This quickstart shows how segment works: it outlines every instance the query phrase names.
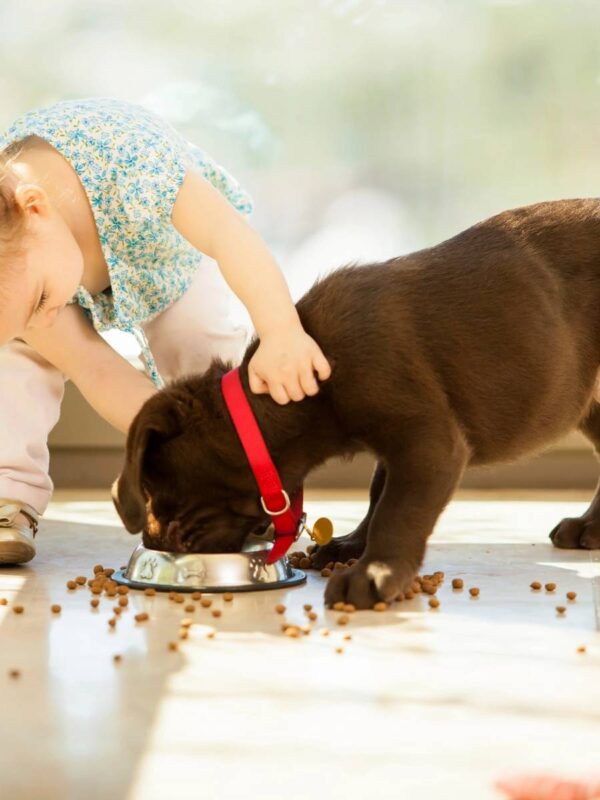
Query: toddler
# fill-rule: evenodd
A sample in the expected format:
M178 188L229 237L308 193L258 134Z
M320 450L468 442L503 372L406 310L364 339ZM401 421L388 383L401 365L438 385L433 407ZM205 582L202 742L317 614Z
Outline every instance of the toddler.
M221 166L157 115L138 105L112 98L98 97L63 101L25 114L0 135L0 488L0 564L29 562L35 554L34 535L52 494L47 436L58 420L65 380L71 379L99 414L124 434L145 400L168 381L191 372L203 372L215 355L239 365L252 331L232 321L231 289L248 309L260 345L249 364L249 385L254 393L268 393L280 405L318 392L314 371L322 381L330 376L330 367L317 343L304 331L284 278L272 255L246 219L252 208L249 196ZM131 332L140 343L146 374L134 367L98 334L110 328Z

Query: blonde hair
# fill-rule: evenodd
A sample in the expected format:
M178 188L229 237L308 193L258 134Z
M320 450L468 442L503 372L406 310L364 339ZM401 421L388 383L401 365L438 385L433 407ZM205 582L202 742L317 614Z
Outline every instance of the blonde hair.
M0 152L0 276L3 271L3 267L9 259L13 258L21 253L26 230L26 216L16 200L15 189L18 183L18 177L12 169L11 165L27 147L28 141L31 137L27 137L12 143Z

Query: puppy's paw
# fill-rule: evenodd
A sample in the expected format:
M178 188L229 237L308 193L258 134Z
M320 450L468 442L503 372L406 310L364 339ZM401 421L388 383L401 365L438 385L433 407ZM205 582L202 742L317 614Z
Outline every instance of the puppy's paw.
M356 530L345 536L333 538L327 545L318 546L312 553L312 566L316 569L322 569L330 562L334 562L339 561L343 563L353 558L360 558L363 554L366 542L366 534L360 526Z
M581 518L565 518L552 530L549 536L554 546L559 548L570 549L600 549L600 520L589 518L579 517Z
M375 603L382 601L391 602L410 588L417 571L405 562L377 561L368 561L361 559L351 567L334 571L329 579L325 592L325 606L332 607L337 601L352 604L358 609L371 609Z

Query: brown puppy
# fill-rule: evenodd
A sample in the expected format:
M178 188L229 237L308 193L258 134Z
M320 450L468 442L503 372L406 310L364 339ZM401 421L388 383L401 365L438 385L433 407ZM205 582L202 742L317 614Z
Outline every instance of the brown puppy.
M587 435L596 449L600 448L600 406L592 397L600 359L600 200L588 199L548 202L504 212L478 224L439 245L383 263L342 268L316 283L296 304L303 325L329 358L333 371L316 396L279 406L269 395L254 395L248 388L247 365L259 342L250 343L240 368L242 383L286 490L290 497L311 470L333 456L350 457L363 449L373 452L378 460L371 487L369 512L355 531L318 550L318 564L358 557L356 565L331 575L324 597L328 606L341 599L364 609L380 599L390 601L409 586L422 561L428 537L467 466L512 460L541 449L576 426ZM129 429L124 470L113 491L116 506L128 531L144 531L144 544L159 549L202 552L239 551L249 530L270 522L260 506L258 489L221 394L220 378L232 366L216 359L205 374L176 381L146 402ZM556 547L600 548L600 497L598 493L582 518L563 520L550 534Z

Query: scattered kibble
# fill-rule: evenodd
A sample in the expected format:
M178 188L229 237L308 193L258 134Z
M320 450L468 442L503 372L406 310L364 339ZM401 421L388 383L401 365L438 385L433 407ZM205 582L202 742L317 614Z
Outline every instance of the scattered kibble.
M93 569L94 574L96 574L96 575L103 572L104 571L104 567L101 565L95 565Z
M0 598L0 605L2 606L6 606L8 603L7 599L5 598Z
M215 636L215 631L209 631L206 636L206 638L213 639Z
M115 654L113 657L113 661L116 665L117 664L121 663L122 659L122 656L119 654Z
M150 596L155 596L156 592L157 591L153 588L146 588L144 591L145 596L152 597Z
M9 676L13 679L17 679L19 678L21 674L20 670L16 669L10 669L9 672Z
M187 613L194 613L196 608L197 607L193 604L188 604L184 607L184 611Z
M567 609L563 606L557 606L556 609L557 613L560 615L564 614L566 610Z
M581 645L576 648L576 652L579 653L586 653L587 649L586 646L582 645Z
M318 619L318 615L316 612L312 611L310 611L307 616L311 621L315 621Z
M337 624L340 625L347 625L350 619L348 615L344 614L342 614L337 620Z
M191 596L194 601L198 601L202 599L202 594L199 592L193 592Z
M192 626L193 622L193 620L189 618L183 618L180 622L180 626L183 628L188 628Z
M320 573L322 577L330 577L332 573L330 569L327 568L323 568Z
M463 579L459 578L454 578L452 581L452 588L455 589L461 589L464 587L464 583Z
M347 641L352 640L352 636L351 634L347 634L343 636L343 639Z
M556 588L556 584L554 583L546 583L545 586L546 591L549 592L553 592Z
M333 604L333 610L339 611L343 611L345 606L345 602L339 601Z
M385 602L381 601L374 604L373 609L374 610L379 612L386 611L388 606Z
M92 598L90 601L90 603L91 607L96 608L99 606L99 602L100 602L98 598Z
M109 578L113 575L115 571L114 568L109 568L104 570L104 574Z
M577 595L577 593L572 591L570 591L566 593L566 596L568 600L573 601L576 599Z
M286 609L286 606L282 604L279 604L275 606L275 609L276 613L281 614L285 613Z
M435 597L431 597L428 602L430 607L433 608L438 608L440 605L440 600Z
M203 597L200 602L201 602L201 606L205 608L209 608L212 604L212 598L207 598Z
M341 654L344 652L344 648L342 647L337 647L336 646L335 651L337 654Z
M174 641L170 641L168 644L168 650L171 651L177 651L178 649L178 643Z
M356 611L356 607L352 604L345 604L342 610L346 613L353 613Z
M221 610L217 609L215 609L211 611L213 617L220 617L222 614Z
M287 626L285 630L285 635L292 638L298 638L300 635L300 629L296 626Z
M72 590L77 589L78 584L74 581L72 580L68 580L70 581L67 581L66 585L69 590Z
M480 589L477 587L471 587L469 590L469 592L472 597L476 597L479 596L480 592Z
M118 602L119 606L123 607L127 607L129 602L128 597L123 595L119 598Z
M114 628L116 626L117 618L118 617L113 617L108 620L108 624L109 626Z
M123 595L125 595L129 593L129 589L127 586L119 585L117 589L118 594Z
M313 607L312 604L305 604L304 603L303 608L306 612L310 612L311 611Z
M330 631L326 628L325 628L320 631L320 635L326 637L330 635Z
M51 612L55 614L57 614L61 613L62 607L58 604L55 604L51 605Z
M542 586L542 584L538 581L534 581L530 584L530 588L535 591L541 590Z
M187 640L189 635L187 629L184 629L179 632L179 638L182 640Z
M149 618L149 614L145 612L141 612L141 613L136 614L134 618L136 622L143 622L148 620Z
M24 611L24 607L21 605L14 605L13 608L13 612L16 614L22 614Z
M178 595L174 598L174 602L178 604L183 604L185 601L185 597L182 595Z
M86 576L79 576L75 578L75 582L79 585L85 585L87 581L88 580L84 577Z
M227 592L223 594L223 600L227 602L229 602L233 601L234 597L233 593Z

